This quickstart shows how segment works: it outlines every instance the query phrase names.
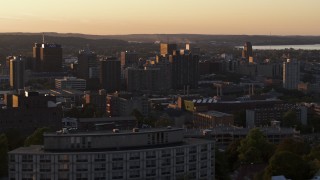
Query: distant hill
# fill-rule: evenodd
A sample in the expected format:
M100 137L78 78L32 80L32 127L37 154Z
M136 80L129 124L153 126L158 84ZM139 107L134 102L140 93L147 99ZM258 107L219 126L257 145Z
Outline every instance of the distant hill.
M109 39L114 40L118 40L138 42L148 43L152 43L156 41L166 42L181 43L191 42L202 43L213 43L220 44L243 45L245 41L250 41L254 45L283 45L306 44L320 44L320 36L279 36L257 35L217 35L195 34L140 34L118 35L94 35L75 33L65 33L45 32L46 37L75 37L93 40ZM42 37L42 33L0 33L0 37L3 35L21 35L36 36L40 41Z
M159 50L159 45L153 42L168 42L181 44L189 42L194 43L198 43L200 48L209 49L216 47L230 47L242 45L247 41L251 41L253 45L284 45L307 44L320 44L320 36L274 36L252 35L213 35L191 34L142 34L120 35L92 35L73 33L65 33L45 32L45 41L55 43L62 44L64 55L76 55L79 50L89 47L90 49L95 51L99 54L111 55L115 55L124 50L137 50L146 56L154 54L154 52ZM32 48L35 42L42 42L42 33L0 33L0 60L9 55L20 55L31 56L32 54Z
M45 42L56 43L63 45L64 54L77 53L80 49L84 49L88 47L93 50L98 51L108 51L113 52L113 49L117 50L120 48L128 46L128 42L122 40L116 39L91 39L72 36L60 36L58 33L56 36L46 35L45 38ZM17 34L0 34L0 55L6 56L11 54L16 55L22 54L23 55L31 56L32 52L32 48L36 42L41 43L42 41L42 34L29 34L19 33Z

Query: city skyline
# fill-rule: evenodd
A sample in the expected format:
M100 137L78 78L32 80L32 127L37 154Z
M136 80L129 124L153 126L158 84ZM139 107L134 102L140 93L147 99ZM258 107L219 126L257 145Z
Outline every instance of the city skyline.
M181 33L200 34L217 34L280 35L319 35L320 24L318 23L319 17L316 8L320 6L320 2L316 0L308 0L304 1L296 0L285 0L279 1L275 0L261 1L248 0L244 1L228 0L223 1L215 0L203 0L199 1L183 0L172 1L166 0L140 0L136 1L124 0L111 0L107 1L99 0L86 1L82 0L70 0L62 2L54 1L25 0L25 1L13 0L2 2L3 9L0 13L0 21L1 25L0 32L49 32L90 34L105 35L138 34L177 34Z

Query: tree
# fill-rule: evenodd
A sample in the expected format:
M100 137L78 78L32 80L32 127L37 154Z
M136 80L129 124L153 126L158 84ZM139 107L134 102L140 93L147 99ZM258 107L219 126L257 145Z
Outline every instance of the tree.
M238 147L239 156L238 156L241 163L249 164L252 163L260 163L267 162L273 153L274 149L274 146L270 143L268 141L265 137L263 133L257 128L253 128L255 129L251 129L245 139L241 140L239 148Z
M291 110L290 110L285 113L284 114L282 118L282 123L284 127L292 127L298 124L297 115L295 111Z
M310 168L308 164L298 155L294 153L287 151L282 151L277 153L270 159L270 163L266 169L265 177L268 177L278 175L283 175L287 178L293 179L293 180L297 179L297 180L310 178L310 173L309 175Z
M287 151L294 153L298 155L302 155L307 154L309 153L310 149L309 145L302 140L301 139L287 138L280 142L280 143L277 147L276 152Z
M215 160L215 179L222 180L227 180L231 178L229 177L228 176L228 172L229 172L227 160L226 153L224 152L222 152L217 149L216 148L215 155L216 159Z
M39 128L34 131L30 136L28 136L24 143L24 146L37 145L43 145L44 141L43 136L44 132L50 131L49 130L49 128L45 127L41 128Z
M1 134L0 137L0 177L3 177L7 175L8 169L8 140L5 134Z
M19 147L23 146L24 139L25 137L21 135L20 131L17 129L10 129L6 132L6 136L8 140L8 149L11 150L15 149Z
M234 119L234 123L238 126L240 126L245 127L246 125L246 111L244 110L236 112L233 113Z
M144 122L145 117L144 117L140 111L136 109L134 109L131 114L131 115L135 117L137 122L137 126L140 127Z
M320 167L320 145L316 145L318 146L313 147L308 155L307 155L303 158L310 163L309 164L311 169L311 174L314 174L319 171Z
M239 152L238 153L238 149L240 145L241 140L240 142L240 140L236 140L234 141L230 144L228 146L226 150L226 155L228 163L229 169L231 170L235 170L237 168Z

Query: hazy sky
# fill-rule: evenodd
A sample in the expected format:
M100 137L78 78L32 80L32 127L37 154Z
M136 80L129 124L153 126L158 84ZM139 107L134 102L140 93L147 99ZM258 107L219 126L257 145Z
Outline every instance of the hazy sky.
M65 32L92 34L107 34L178 33L215 34L263 34L284 35L320 35L320 0L3 0L0 4L0 32Z

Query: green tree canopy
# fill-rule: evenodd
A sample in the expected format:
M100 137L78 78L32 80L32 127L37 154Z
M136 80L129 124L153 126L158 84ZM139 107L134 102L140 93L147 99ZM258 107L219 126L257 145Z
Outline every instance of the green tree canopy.
M294 153L287 151L281 151L283 152L278 152L271 158L268 166L266 170L265 176L268 177L278 175L283 175L287 178L289 178L295 180L307 179L311 177L309 173L310 169L308 164L298 155Z
M228 166L227 160L226 153L218 150L219 149L216 149L215 154L216 159L215 160L215 179L220 180L224 180L231 179L228 176L229 171Z
M21 135L21 132L17 129L9 129L8 131L7 129L6 136L8 140L8 146L9 150L12 150L17 148L23 146L24 141L25 137Z
M300 139L288 138L286 139L285 139L281 142L280 143L277 147L276 152L284 151L288 151L294 153L298 155L302 155L307 154L309 153L310 149L309 145L302 140Z
M258 163L267 162L273 153L274 149L274 146L270 143L268 141L265 137L263 133L257 128L253 128L255 129L250 130L248 134L245 139L242 140L238 149L239 155L239 159L241 163L249 164L250 163Z
M39 128L34 131L30 136L28 136L24 143L25 146L36 145L43 145L44 141L43 135L45 131L46 132L49 131L49 128L45 127L41 128Z
M5 134L1 134L0 137L0 177L3 177L7 175L8 169L8 140Z
M226 155L230 171L231 170L235 170L237 165L239 153L238 149L240 145L241 140L236 140L234 141L230 144L228 146L226 150Z
M285 127L292 127L298 124L299 123L298 121L296 112L292 110L290 110L285 113L284 114L282 118L282 125Z

